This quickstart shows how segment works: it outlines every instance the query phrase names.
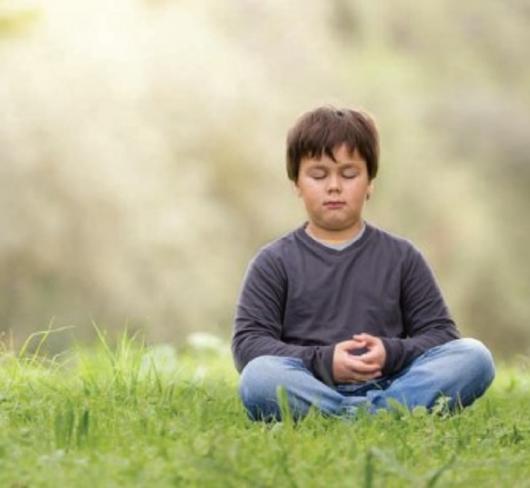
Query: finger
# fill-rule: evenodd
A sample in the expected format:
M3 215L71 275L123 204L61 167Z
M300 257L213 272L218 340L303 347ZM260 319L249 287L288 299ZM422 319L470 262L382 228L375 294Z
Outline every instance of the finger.
M348 341L343 341L341 344L341 348L347 351L352 350L358 349L364 347L364 343L362 341L352 340L346 340Z
M367 352L357 356L356 359L360 360L366 363L370 363L378 360L379 354L377 351L371 350Z
M360 333L362 334L357 334L352 337L356 340L358 340L363 341L367 343L371 344L374 342L375 336L365 333Z
M360 361L356 358L354 359L349 359L346 363L347 367L353 372L356 373L367 374L371 374L376 372L380 370L380 366L377 364L365 363L364 361Z
M364 341L361 339L352 339L359 344L359 348L365 347L367 346L366 341Z

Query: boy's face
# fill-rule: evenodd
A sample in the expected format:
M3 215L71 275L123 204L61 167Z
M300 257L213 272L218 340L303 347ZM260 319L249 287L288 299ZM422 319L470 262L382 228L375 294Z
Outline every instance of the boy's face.
M344 143L333 151L336 162L324 154L318 159L305 157L301 160L296 188L299 196L303 199L309 219L308 231L317 238L335 241L346 240L355 236L362 226L362 214L367 195L373 191L373 182L369 182L367 167L365 162L357 151L350 153Z

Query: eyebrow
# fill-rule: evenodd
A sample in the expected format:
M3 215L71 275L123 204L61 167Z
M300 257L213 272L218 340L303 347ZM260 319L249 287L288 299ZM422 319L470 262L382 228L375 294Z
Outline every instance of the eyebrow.
M336 165L337 166L341 168L352 168L359 169L358 165L355 165L357 164L351 162L347 162L343 163L337 162ZM308 169L326 169L326 170L330 167L327 165L325 165L321 163L316 163L316 164L309 166Z

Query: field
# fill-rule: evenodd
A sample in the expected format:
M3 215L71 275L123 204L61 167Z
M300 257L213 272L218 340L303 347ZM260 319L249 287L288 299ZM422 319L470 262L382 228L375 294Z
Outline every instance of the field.
M46 357L39 345L47 336L35 336L16 352L5 346L0 353L0 487L187 486L365 487L422 486L530 486L530 374L527 358L519 358L517 367L499 366L496 380L486 395L458 415L428 414L423 410L384 412L374 416L362 415L353 422L321 417L313 412L298 425L288 419L276 424L250 423L237 397L237 377L227 348L174 348L168 345L149 347L125 335L112 347L101 332L99 343L91 348L76 347L57 357Z

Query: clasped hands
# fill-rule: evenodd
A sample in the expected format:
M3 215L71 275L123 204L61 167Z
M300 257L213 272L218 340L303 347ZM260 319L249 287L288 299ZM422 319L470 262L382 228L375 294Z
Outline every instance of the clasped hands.
M366 333L353 335L353 339L344 341L336 344L333 359L333 376L336 383L364 382L381 376L386 358L386 351L383 343L380 338ZM356 350L366 348L366 352L358 355L352 354Z

